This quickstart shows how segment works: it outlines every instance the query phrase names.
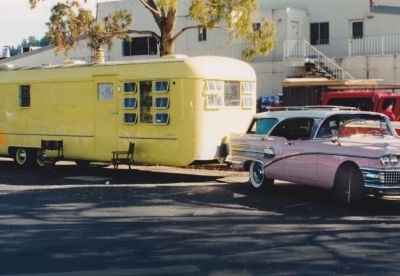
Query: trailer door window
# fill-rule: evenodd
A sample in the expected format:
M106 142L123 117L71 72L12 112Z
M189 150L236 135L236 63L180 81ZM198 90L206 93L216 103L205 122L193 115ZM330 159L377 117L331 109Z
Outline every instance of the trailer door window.
M20 85L19 94L19 103L20 107L30 107L30 85Z
M111 83L98 83L97 88L98 96L98 100L103 101L108 101L113 99L113 84Z

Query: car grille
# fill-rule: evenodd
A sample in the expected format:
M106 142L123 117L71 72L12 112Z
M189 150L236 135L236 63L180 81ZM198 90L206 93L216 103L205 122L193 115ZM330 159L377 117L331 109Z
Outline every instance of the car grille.
M385 172L381 172L381 179L383 180L382 183L387 184L400 184L400 171L383 171Z

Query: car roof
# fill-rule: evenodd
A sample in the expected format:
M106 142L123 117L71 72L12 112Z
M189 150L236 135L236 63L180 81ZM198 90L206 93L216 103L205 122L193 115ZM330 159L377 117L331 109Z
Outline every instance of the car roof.
M323 118L327 117L331 115L340 114L372 114L384 116L384 115L379 113L366 111L360 111L350 107L325 106L305 106L303 107L280 107L272 108L267 111L255 114L254 118L275 118L281 121L290 118Z

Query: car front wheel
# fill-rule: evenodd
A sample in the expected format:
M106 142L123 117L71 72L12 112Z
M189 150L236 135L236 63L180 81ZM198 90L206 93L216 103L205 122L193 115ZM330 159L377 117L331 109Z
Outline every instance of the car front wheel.
M340 204L351 205L355 205L359 204L362 200L364 196L364 181L362 173L358 167L350 164L347 164L340 167L336 175L333 189L334 197L335 201Z
M264 165L260 162L256 161L251 163L249 172L250 174L250 182L253 187L257 189L262 188L269 188L273 186L274 180L275 179L267 178L265 175L264 169Z

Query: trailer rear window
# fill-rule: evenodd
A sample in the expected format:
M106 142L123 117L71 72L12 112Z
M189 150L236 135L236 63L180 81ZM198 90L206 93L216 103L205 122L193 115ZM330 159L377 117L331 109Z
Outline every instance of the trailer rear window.
M30 85L20 85L19 94L19 106L22 107L30 107Z

